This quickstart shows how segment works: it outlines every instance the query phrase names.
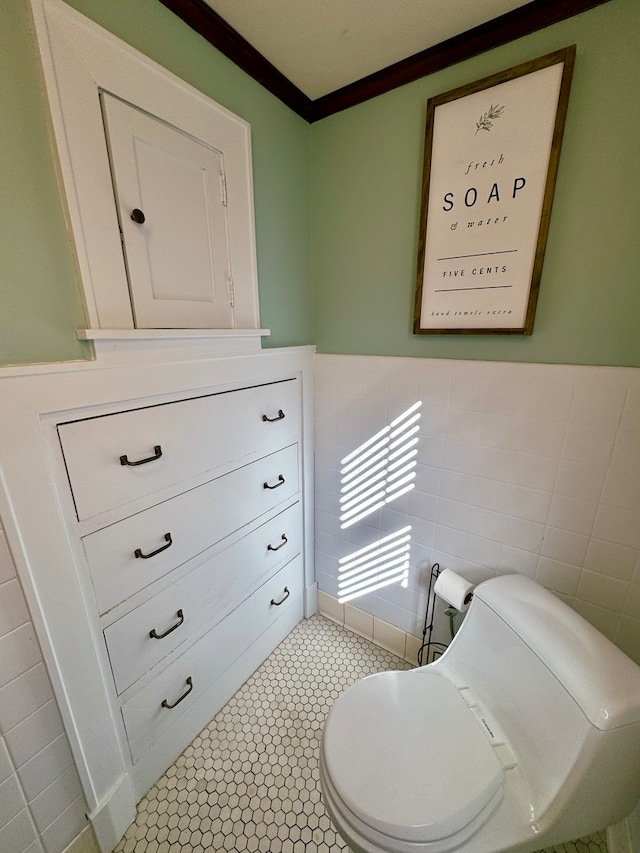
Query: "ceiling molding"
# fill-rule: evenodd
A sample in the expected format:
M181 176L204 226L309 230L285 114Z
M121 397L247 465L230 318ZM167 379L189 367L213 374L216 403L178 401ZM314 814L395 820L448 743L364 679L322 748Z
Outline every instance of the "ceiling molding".
M509 42L611 1L609 0L534 0L492 20L422 51L313 101L290 81L203 0L159 0L168 8L248 74L306 121L312 123Z
M300 116L307 121L311 121L312 100L299 89L207 4L202 0L159 0L163 4L238 66Z

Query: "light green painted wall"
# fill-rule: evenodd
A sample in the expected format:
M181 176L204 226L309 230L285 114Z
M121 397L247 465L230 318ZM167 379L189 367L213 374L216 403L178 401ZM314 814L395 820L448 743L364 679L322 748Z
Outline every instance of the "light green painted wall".
M26 0L13 0L3 5L0 32L0 162L0 364L66 360L91 357L89 348L76 340L75 329L86 326L71 243L67 233L48 132L47 108ZM252 128L258 266L262 325L273 330L266 346L311 343L313 323L310 265L309 126L155 0L71 0L69 4L248 121Z
M640 285L640 173L636 153L640 139L640 114L635 101L640 85L640 4L635 0L617 0L332 117L309 127L155 0L70 0L70 4L247 120L252 124L261 320L273 333L266 346L316 342L322 352L333 352L526 361L640 365ZM574 42L579 48L534 333L532 337L428 337L411 335L425 108L428 97ZM46 106L26 0L5 3L0 38L0 234L0 364L63 360L89 357L89 348L75 340L75 329L85 325L79 286L51 152Z
M636 0L613 0L607 4L314 124L312 139L312 243L316 321L315 339L321 352L640 366L640 110L637 105L640 88L640 3ZM533 336L416 336L411 334L426 104L429 97L576 42L577 58L535 326Z

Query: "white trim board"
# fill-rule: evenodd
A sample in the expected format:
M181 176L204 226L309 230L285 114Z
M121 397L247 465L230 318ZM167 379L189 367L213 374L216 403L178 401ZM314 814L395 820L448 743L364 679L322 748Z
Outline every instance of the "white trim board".
M134 325L99 96L100 92L109 92L199 139L208 141L223 136L228 192L229 243L235 287L235 328L258 329L259 321L250 125L59 0L30 0L49 102L60 176L66 201L68 222L73 235L89 327L93 329L134 329Z
M229 389L294 376L302 377L302 483L305 500L305 594L308 605L313 606L315 587L313 563L313 347L264 350L242 355L206 357L195 347L192 357L173 362L165 353L122 355L116 365L99 362L0 369L0 393L3 403L0 424L0 515L65 726L98 843L103 851L111 851L135 816L136 782L114 696L90 585L70 522L70 501L55 425L63 412L97 413L138 401L168 401L213 388Z

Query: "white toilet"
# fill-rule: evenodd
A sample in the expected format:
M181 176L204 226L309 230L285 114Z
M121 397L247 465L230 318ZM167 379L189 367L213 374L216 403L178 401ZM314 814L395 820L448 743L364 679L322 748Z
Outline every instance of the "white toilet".
M640 668L594 628L551 593L524 576L510 574L478 585L463 625L444 655L432 664L414 670L382 673L365 678L341 694L327 717L321 749L321 783L326 805L340 833L355 853L437 853L456 850L471 853L526 853L589 834L624 819L640 798Z

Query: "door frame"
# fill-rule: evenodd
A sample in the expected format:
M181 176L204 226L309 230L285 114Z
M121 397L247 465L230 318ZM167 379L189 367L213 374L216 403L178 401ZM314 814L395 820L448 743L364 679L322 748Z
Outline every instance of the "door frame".
M121 242L99 97L101 91L109 92L210 144L224 129L227 178L230 251L235 286L235 322L238 329L259 329L259 317L251 147L249 124L67 5L61 0L29 0L41 59L69 228L73 237L89 329L135 329Z

